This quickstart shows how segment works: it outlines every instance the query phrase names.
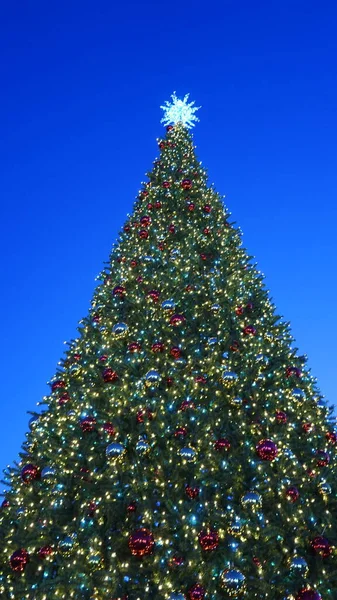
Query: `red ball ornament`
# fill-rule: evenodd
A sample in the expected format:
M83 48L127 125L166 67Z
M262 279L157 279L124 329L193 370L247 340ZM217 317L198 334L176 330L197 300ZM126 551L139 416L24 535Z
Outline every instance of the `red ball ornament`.
M92 318L92 322L97 324L98 323L100 322L100 315L97 313L95 313Z
M316 536L311 542L311 547L315 554L321 556L322 558L326 558L330 556L332 552L332 548L330 543L328 539L322 536Z
M63 405L67 403L70 399L70 397L68 393L66 391L58 400L58 404L62 406Z
M188 210L191 212L193 212L195 209L195 204L193 202L189 202L187 205Z
M230 449L231 445L230 441L228 439L224 438L219 438L219 439L215 441L214 446L215 450L219 451L220 452L228 451Z
M190 499L194 499L198 497L200 492L200 488L198 487L192 487L188 485L185 487L185 491L187 495Z
M45 545L38 550L38 554L39 558L44 559L53 554L53 548L49 545Z
M130 513L132 513L136 512L137 508L137 503L134 501L133 501L129 503L127 507L127 511Z
M142 190L141 193L141 197L145 198L146 197L150 194L149 193L147 190Z
M179 567L183 565L184 563L184 558L180 556L173 556L170 562L170 566Z
M163 150L166 146L165 142L163 141L162 140L159 144L159 148Z
M196 583L189 589L187 594L188 596L188 600L203 600L205 596L206 592L205 588L201 585L197 583Z
M204 235L208 235L210 232L210 228L208 227L204 228L203 231Z
M212 551L216 549L218 547L219 543L219 536L217 532L213 530L207 529L205 529L200 532L198 536L198 540L201 547L204 551Z
M178 410L183 411L185 411L189 409L195 409L195 403L186 399L181 404Z
M141 346L139 342L131 342L128 346L128 351L133 354L136 353L140 352L141 348Z
M296 600L322 600L322 598L320 594L316 591L312 589L308 588L302 588L304 589L300 590L296 597Z
M333 445L335 445L337 442L337 434L334 432L327 432L325 438L326 436L327 441Z
M149 235L148 231L144 229L141 229L139 232L139 237L142 239L147 239Z
M174 234L175 232L175 225L172 223L171 223L168 228L169 233Z
M187 428L182 426L177 428L174 434L175 437L178 438L182 439L186 437L187 433Z
M91 432L95 430L96 423L96 419L95 418L90 416L86 416L80 420L80 426L83 432Z
M130 262L130 266L133 268L135 268L137 265L138 264L136 259L132 259Z
M192 187L192 183L190 179L184 179L181 183L181 187L185 190L190 190Z
M302 424L302 428L305 433L309 433L313 431L314 429L314 428L313 424L308 422L309 423L304 423Z
M290 486L290 487L286 489L286 498L292 503L294 503L299 499L300 495L299 490L294 486Z
M292 366L288 366L286 370L286 377L288 378L293 376L297 378L300 378L301 376L301 371L299 368Z
M168 125L166 128L166 129L168 132L172 130L173 130L173 125Z
M81 359L81 355L78 353L74 353L73 356L73 360L78 361Z
M40 477L40 472L37 466L36 466L32 464L28 464L23 467L23 468L21 472L21 476L22 480L25 484L29 484L34 481L39 479Z
M203 211L204 213L208 214L210 213L212 209L211 205L207 204L205 206L204 204Z
M10 563L11 569L15 572L20 573L24 572L25 568L28 563L30 558L28 552L23 548L21 548L13 553L10 558Z
M58 389L61 389L66 387L66 384L64 380L57 380L53 382L51 386L52 391L54 391Z
M231 344L230 346L230 350L233 352L235 352L239 351L239 342L234 340Z
M151 221L151 217L147 215L143 215L140 220L140 224L145 227L150 225Z
M113 296L116 296L122 298L125 296L126 290L124 286L118 285L114 287L112 292Z
M164 351L165 347L163 343L161 342L157 342L153 344L152 344L151 348L152 352L157 353L162 353Z
M130 225L128 224L126 224L123 228L123 229L125 233L129 233L131 229Z
M275 414L275 417L278 423L284 424L287 423L287 418L288 420L287 414L283 411L278 410Z
M158 302L160 296L160 292L157 290L152 290L148 292L146 298L147 296L147 299L151 300L155 303Z
M180 348L175 346L170 349L170 354L173 358L177 359L180 358L181 354L181 352Z
M149 210L153 210L153 208L154 208L152 203L148 203L147 205L147 209Z
M91 501L89 504L88 509L88 516L93 517L94 517L96 511L98 507L95 501Z
M321 450L317 450L316 453L317 465L320 467L325 467L329 465L330 461L330 456L328 453L328 452Z
M103 379L105 383L115 382L119 379L118 374L110 367L108 367L104 369L103 374Z
M162 206L162 203L160 201L156 201L155 205L155 209L159 210Z
M204 375L197 375L195 378L195 382L200 385L203 385L207 383L207 377Z
M162 185L164 187L162 188L169 189L171 186L170 182L166 181L164 181Z
M249 335L255 336L257 332L256 333L256 329L251 325L247 325L243 330L244 335L248 336Z
M273 461L276 457L278 453L278 450L276 444L270 439L263 439L257 444L256 449L258 455L260 459L268 461Z
M248 304L247 302L245 309L246 307L246 312L252 312L254 308L254 307L253 303L249 302Z
M184 316L185 315L178 314L174 314L170 319L169 324L175 327L181 326L186 320Z
M244 308L241 304L240 306L238 306L235 310L236 315L239 316L243 315L244 313Z
M166 377L166 383L168 387L172 387L174 384L174 379L172 377L168 377L167 379Z
M207 254L203 253L201 253L200 256L201 260L206 261L208 258Z
M108 355L104 354L100 356L99 359L100 362L104 362L108 359Z
M140 528L132 533L129 538L129 548L133 556L142 557L153 553L155 545L153 534L148 529L144 528Z

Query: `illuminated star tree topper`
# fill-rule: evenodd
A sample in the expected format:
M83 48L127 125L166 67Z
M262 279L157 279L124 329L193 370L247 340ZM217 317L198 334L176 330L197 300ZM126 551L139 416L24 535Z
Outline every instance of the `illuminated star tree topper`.
M182 100L176 96L176 91L171 96L173 102L166 101L164 106L161 106L164 112L164 116L161 120L162 124L167 125L181 123L188 128L192 128L199 120L194 113L202 107L194 107L195 102L188 103L189 94L186 94Z

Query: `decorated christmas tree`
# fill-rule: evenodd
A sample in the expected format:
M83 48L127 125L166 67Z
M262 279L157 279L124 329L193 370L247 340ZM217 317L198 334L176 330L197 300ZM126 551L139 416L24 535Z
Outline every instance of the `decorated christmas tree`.
M174 96L164 107L166 131L159 143L160 152L100 277L88 316L80 321L78 338L72 340L50 384L50 394L42 400L42 412L33 413L18 465L5 471L6 491L0 514L1 551L0 574L0 598L19 600L80 600L219 600L231 598L282 600L337 600L337 566L336 435L332 425L332 417L304 360L295 350L288 324L277 315L258 271L243 247L239 230L233 224L220 196L208 185L206 173L195 154L190 128L197 121L195 104Z

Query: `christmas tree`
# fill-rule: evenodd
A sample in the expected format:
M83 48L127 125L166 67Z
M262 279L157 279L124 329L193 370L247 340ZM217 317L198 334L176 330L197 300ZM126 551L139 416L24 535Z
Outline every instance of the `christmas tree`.
M234 226L220 196L207 183L206 172L196 157L189 128L197 121L195 104L174 96L164 105L166 133L159 142L160 154L143 186L96 289L88 316L80 322L78 337L70 342L67 352L50 384L50 395L43 399L43 412L33 414L19 464L5 471L6 491L0 514L1 550L0 575L0 598L19 600L73 599L94 600L218 600L232 598L283 600L333 600L337 598L336 441L331 415L304 360L295 348L288 324L277 315L260 275L241 243L240 231Z

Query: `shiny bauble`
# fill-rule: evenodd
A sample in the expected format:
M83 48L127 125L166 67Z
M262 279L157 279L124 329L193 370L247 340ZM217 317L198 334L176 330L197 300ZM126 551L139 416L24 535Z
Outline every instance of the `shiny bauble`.
M256 450L257 454L261 460L269 461L273 461L276 457L278 453L278 450L276 444L272 440L268 439L264 439L259 441L256 447Z
M235 397L230 399L230 404L233 406L238 408L242 406L243 402L242 398L237 396Z
M70 536L66 536L64 539L59 542L58 547L61 552L66 555L68 555L71 551L74 545L74 539Z
M170 354L173 358L177 359L180 358L181 354L181 351L179 347L175 346L174 346L170 348Z
M315 555L317 555L323 558L326 558L330 556L332 552L332 547L328 539L322 536L316 536L311 542L311 547Z
M183 179L183 181L181 183L181 187L185 190L190 190L192 187L192 183L190 179Z
M108 436L114 436L116 432L116 431L112 423L111 422L107 422L103 424L103 429L104 433Z
M97 553L95 554L89 554L87 559L91 569L96 570L103 568L103 560L101 555Z
M139 237L142 239L147 239L149 236L149 234L147 230L145 229L141 229L139 232Z
M301 589L297 595L296 594L295 600L322 600L322 598L320 594L316 591L312 589L306 587L306 588Z
M198 536L198 540L201 547L205 552L212 551L216 549L218 547L219 543L219 536L217 532L217 531L212 530L208 529L205 529L200 532Z
M186 596L183 594L179 592L173 592L175 593L171 593L168 597L168 600L186 600Z
M40 548L37 553L39 557L39 558L43 559L47 558L53 554L53 550L52 546L48 545L45 545Z
M85 416L80 419L80 420L79 424L81 429L84 433L92 432L95 430L96 424L96 420L94 417L90 416Z
M296 555L291 559L290 564L290 571L296 575L306 576L309 570L307 562L304 558Z
M226 370L226 371L223 372L221 378L224 385L228 388L232 387L236 382L238 380L238 376L235 372Z
M247 325L243 330L244 335L247 336L255 336L257 332L255 327L251 325Z
M194 499L198 497L200 492L200 488L198 487L194 487L187 485L185 488L185 492L187 496L191 499Z
M188 600L203 600L205 596L206 592L205 588L200 584L196 583L188 590L187 594Z
M47 466L43 468L41 472L41 479L48 482L53 481L55 481L54 480L56 476L56 469L51 466Z
M236 597L243 594L245 591L245 576L241 572L236 569L227 569L221 573L220 577L222 589L231 597Z
M113 296L119 297L120 298L124 298L126 291L125 287L120 285L116 285L118 286L115 286L112 292Z
M314 429L314 425L313 424L309 422L306 422L302 424L302 430L307 434L311 433Z
M141 344L138 342L131 342L128 346L128 351L132 354L136 354L140 352L141 350Z
M117 442L112 442L114 443L109 444L106 449L106 456L111 460L116 461L121 459L123 455L126 451L125 447L121 444Z
M151 223L151 217L149 215L145 215L140 218L140 225L144 227L146 227L150 225Z
M150 445L143 439L140 439L137 443L135 448L138 455L140 456L144 456L149 453L150 449Z
M230 441L226 438L219 438L219 439L215 441L214 446L215 450L216 450L219 452L225 452L230 450L231 445Z
M288 378L294 376L292 377L300 378L301 376L301 371L299 368L292 366L288 366L286 370L286 377Z
M288 419L287 415L284 411L278 410L277 410L275 414L276 421L281 424L286 424Z
M168 299L164 301L163 300L161 307L165 310L171 311L169 310L174 310L175 306L176 305L174 300L172 299Z
M24 572L25 569L30 559L29 554L24 548L22 548L17 550L11 555L10 560L10 565L11 569L15 572L20 573Z
M62 389L66 387L66 384L64 380L57 380L53 382L51 386L52 391L54 391L58 389Z
M332 490L330 484L326 482L320 482L318 485L319 492L324 496L327 496L331 494Z
M58 403L61 407L62 406L67 403L70 399L70 397L68 393L66 392L62 394L58 400Z
M285 492L286 497L289 502L294 503L299 499L300 495L299 491L295 486L291 486L287 488Z
M196 451L191 447L184 447L179 450L179 454L183 460L184 460L187 462L193 462L196 458Z
M329 465L330 461L330 456L328 452L322 450L318 450L316 451L316 455L317 465L320 467L325 467Z
M169 257L172 262L176 262L179 258L181 253L179 249L178 248L174 248L170 250L170 252Z
M214 314L215 313L219 312L221 308L220 304L216 303L211 306L211 310Z
M158 387L161 378L159 372L153 369L151 369L145 376L145 386L148 387Z
M152 290L147 293L146 298L154 303L157 303L159 300L160 294L159 290Z
M39 479L40 477L40 472L37 466L32 464L26 464L22 469L21 474L21 478L24 483L28 485L34 481Z
M296 387L297 388L293 388L292 392L292 396L297 402L301 403L306 399L306 395L304 391L300 388Z
M178 314L174 314L170 319L169 324L174 327L178 327L182 326L185 322L186 320L184 315Z
M227 532L231 535L235 537L240 536L242 533L243 528L243 524L242 520L238 517L236 517L229 526Z
M186 437L187 433L187 428L182 426L181 426L177 428L174 433L174 436L179 439L183 439Z
M117 338L121 338L125 336L127 334L128 330L128 326L127 324L122 322L118 322L113 326L112 331L113 335Z
M163 188L165 189L169 189L171 186L170 182L166 181L164 181L162 185Z
M108 367L104 369L102 376L105 383L116 382L119 378L117 373L110 367Z
M150 530L145 528L141 528L136 530L130 535L128 544L132 555L137 557L141 557L152 554L154 549L155 545L154 537Z
M209 214L211 212L212 208L210 204L207 204L203 206L203 212L207 214Z
M259 509L261 507L262 503L262 498L260 494L256 491L253 490L248 492L243 495L241 500L243 507L248 508L255 510Z
M131 513L135 513L137 510L137 503L135 501L131 501L127 506L127 512Z
M327 432L325 438L326 436L326 439L330 444L335 445L337 442L337 434L334 432Z

